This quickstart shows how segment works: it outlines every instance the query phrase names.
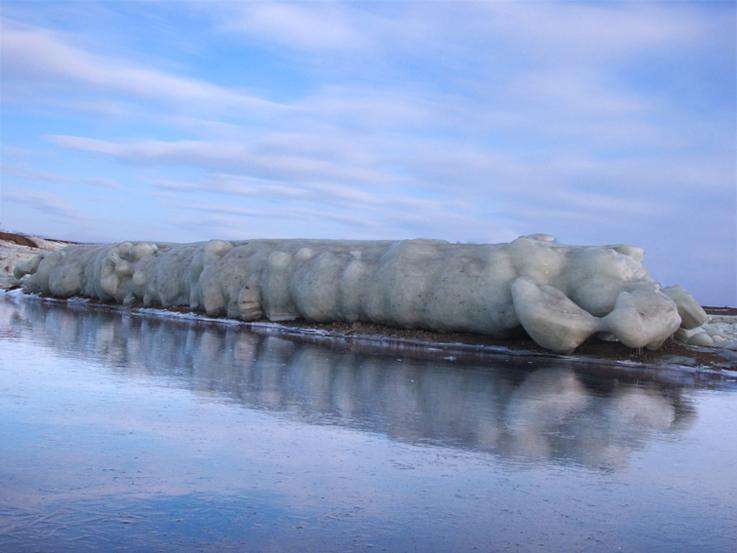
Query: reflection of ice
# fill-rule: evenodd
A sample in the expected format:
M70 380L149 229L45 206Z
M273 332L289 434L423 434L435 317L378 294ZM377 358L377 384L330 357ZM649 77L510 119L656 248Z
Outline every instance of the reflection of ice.
M647 441L655 433L665 431L673 427L678 417L675 403L657 389L632 386L620 387L603 397L595 398L582 384L572 370L544 369L531 374L513 393L507 409L507 426L510 432L510 442L507 450L511 455L535 458L547 458L561 456L572 457L588 465L614 467L623 465L631 451Z
M607 419L613 431L630 432L634 429L656 429L663 430L669 428L675 420L675 411L674 406L652 390L645 390L634 388L616 394L610 399L608 408L606 412Z
M195 322L149 319L32 301L11 301L0 297L0 332L3 336L24 333L62 354L80 358L94 357L115 372L133 378L163 378L167 385L186 387L202 397L235 402L263 411L280 412L307 422L340 425L384 434L401 441L432 444L489 452L506 457L580 463L590 466L615 468L625 463L630 453L663 432L674 430L690 415L676 388L583 379L569 368L550 366L532 371L453 364L437 360L422 360L337 351L273 336L263 337L238 328L200 325Z
M577 424L577 434L581 442L581 450L584 455L583 462L587 464L614 467L625 465L630 452L644 443L655 434L673 428L679 416L676 409L676 403L657 390L638 387L627 387L618 389L604 399L595 419L592 424Z
M531 374L512 394L507 409L507 425L513 438L511 447L511 451L525 455L544 458L551 456L552 445L548 436L567 421L569 417L576 415L587 406L590 399L586 390L571 370L544 369Z

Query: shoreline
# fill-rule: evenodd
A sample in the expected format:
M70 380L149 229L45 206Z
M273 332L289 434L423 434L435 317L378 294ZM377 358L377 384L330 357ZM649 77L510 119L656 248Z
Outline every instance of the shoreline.
M175 323L237 327L257 334L277 336L337 348L391 355L401 354L454 361L503 359L519 363L547 360L594 372L605 372L613 376L649 377L654 376L678 383L717 379L737 382L737 353L726 350L688 346L671 339L658 351L633 350L615 342L587 341L573 354L564 355L551 352L538 346L528 337L498 340L482 335L454 333L442 333L417 329L411 330L364 323L312 323L304 321L277 322L265 321L248 322L234 319L212 317L183 308L167 308L135 306L126 306L78 297L63 299L24 293L20 288L0 291L0 297L64 305L68 307L119 313L124 316L133 316L164 320Z
M302 340L334 345L338 343L371 348L377 352L408 351L423 352L435 357L484 356L501 356L520 359L549 359L562 360L578 365L583 364L621 368L626 367L649 371L662 367L675 368L682 372L712 372L720 374L737 373L737 350L717 347L704 347L685 344L682 339L669 338L658 351L628 348L618 342L604 341L593 336L583 343L572 354L557 354L540 346L524 332L510 338L496 339L488 335L400 328L364 322L354 323L337 322L327 323L315 323L302 320L275 322L264 319L249 322L218 317L210 317L202 312L193 311L188 307L145 307L141 305L127 306L85 298L60 299L25 293L13 281L0 284L0 294L20 295L29 298L121 312L133 316L143 316L192 321L198 324L216 324L237 325L252 332L276 334ZM0 231L0 238L7 249L17 257L7 260L5 272L12 272L12 264L23 256L33 255L44 250L54 250L69 244L68 242ZM719 306L703 306L709 317L737 327L737 307Z

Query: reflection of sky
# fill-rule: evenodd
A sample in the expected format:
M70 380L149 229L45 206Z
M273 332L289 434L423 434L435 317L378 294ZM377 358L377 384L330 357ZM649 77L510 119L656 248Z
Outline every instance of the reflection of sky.
M657 550L659 534L654 525L668 527L671 538L720 546L734 514L734 440L724 440L737 420L737 410L729 391L701 391L596 380L560 367L541 367L526 371L340 353L227 329L130 318L102 312L77 312L36 302L15 303L0 302L0 507L9 541L23 537L40 544L106 544L126 536L155 543L195 546L198 542L243 547L243 540L260 550L284 545L286 549L383 545L391 549L466 548L487 543L491 535L501 545L532 537L550 545L602 543Z

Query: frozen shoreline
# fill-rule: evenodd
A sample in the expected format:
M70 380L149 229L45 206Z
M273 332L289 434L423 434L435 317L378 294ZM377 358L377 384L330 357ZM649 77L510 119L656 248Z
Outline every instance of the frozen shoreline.
M684 324L674 337L664 340L655 352L614 341L590 339L583 341L573 355L570 350L553 352L533 334L529 336L518 327L516 331L504 331L502 335L454 329L432 330L398 324L390 319L376 323L364 320L321 318L309 320L297 313L290 317L271 317L263 310L251 317L244 317L240 308L228 313L218 311L205 313L207 306L185 301L160 301L158 306L146 306L145 302L129 294L123 302L118 297L76 292L51 299L49 291L28 289L25 283L22 288L9 294L40 298L46 301L59 301L72 305L85 305L99 309L116 310L130 315L194 321L199 324L207 323L243 326L254 332L264 332L298 337L304 340L364 344L384 350L412 348L447 353L452 357L459 353L524 357L552 357L590 363L637 367L672 366L723 371L737 367L737 352L731 345L737 335L737 317L728 309L708 316L699 305L705 323L698 326ZM35 237L3 233L1 261L12 274L16 261L26 265L37 253L58 256L55 252L68 244ZM609 247L574 247L577 255L615 256L617 263L631 259ZM521 239L535 249L558 251L570 247L550 246L542 239ZM569 324L555 317L571 315L570 311L560 306L561 311L545 324ZM707 334L717 334L728 337L720 346L709 340ZM188 254L203 248L201 244L176 246ZM0 289L7 289L20 282L7 279L0 283ZM104 252L113 251L122 246L102 246ZM695 307L683 312L679 305L679 313L687 317ZM300 250L315 248L315 243L305 248L299 240ZM550 298L539 298L543 309ZM559 332L554 325L549 328L552 333ZM212 243L203 244L206 251ZM354 249L360 243L349 243ZM676 298L680 287L674 287Z
M380 240L254 239L235 241L214 240L190 243L136 242L72 245L59 251L45 252L16 264L13 272L24 291L60 298L79 296L105 302L189 310L251 322L265 319L275 322L304 320L319 324L355 323L441 332L469 333L507 340L524 331L537 345L557 353L570 354L593 335L605 341L616 340L633 350L658 350L676 331L683 330L680 340L699 346L725 346L731 339L704 326L708 315L688 292L679 285L664 287L653 279L642 263L645 253L641 248L624 244L596 245L566 245L545 234L532 234L499 244L453 243L435 239Z
M188 311L110 304L77 297L62 299L24 293L21 289L0 290L0 297L13 301L34 301L63 305L72 309L95 310L118 313L122 316L140 317L190 325L215 325L237 328L258 334L275 336L337 348L391 355L408 355L413 357L436 358L448 361L463 360L492 360L502 358L519 362L549 359L589 371L608 374L614 377L621 375L652 377L682 384L715 379L737 382L737 354L729 350L717 350L683 345L671 340L670 347L658 352L641 352L640 357L619 343L592 342L574 354L564 355L544 350L528 339L505 343L486 340L481 336L408 331L388 327L360 328L356 330L338 325L319 325L305 322L285 323L266 321L248 322L234 319L213 317Z

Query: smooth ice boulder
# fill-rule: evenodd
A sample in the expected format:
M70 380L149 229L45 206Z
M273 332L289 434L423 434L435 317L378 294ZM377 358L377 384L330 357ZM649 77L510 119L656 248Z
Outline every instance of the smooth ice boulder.
M686 344L707 347L718 347L728 349L737 350L737 316L721 315L711 315L703 325L692 328L682 328L677 331L674 337L681 342Z
M688 343L694 345L708 347L714 346L714 339L705 332L700 332L691 337Z
M663 288L663 292L669 296L677 305L678 312L682 320L681 326L686 329L692 329L702 325L707 321L708 316L704 310L688 292L684 288L679 285Z
M603 318L606 329L613 334L625 345L632 348L641 348L646 347L653 350L657 349L680 328L681 321L676 305L668 296L657 290L640 288L629 291L624 291L618 296L613 310Z
M579 307L559 290L549 285L538 285L528 278L520 277L512 283L512 294L515 311L525 331L542 347L561 353L568 353L573 351L590 336L600 328L599 320Z
M632 348L657 348L680 327L700 322L703 310L680 286L662 290L642 266L643 250L632 246L571 246L558 243L551 235L533 234L506 244L459 244L436 240L371 241L287 240L212 241L187 244L132 242L110 245L73 245L55 252L48 252L16 267L16 275L25 291L61 297L80 296L124 304L168 307L183 306L215 316L225 316L251 321L264 318L274 321L301 319L314 322L361 321L407 328L477 333L504 338L521 327L541 346L557 352L571 352L592 335L613 337Z

